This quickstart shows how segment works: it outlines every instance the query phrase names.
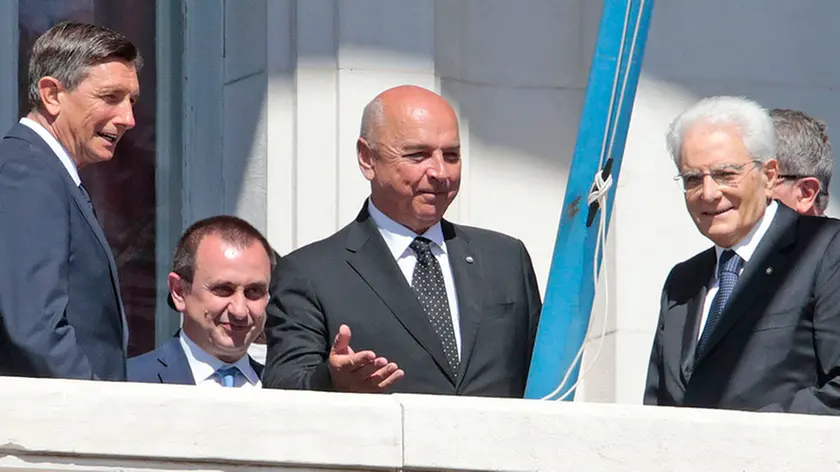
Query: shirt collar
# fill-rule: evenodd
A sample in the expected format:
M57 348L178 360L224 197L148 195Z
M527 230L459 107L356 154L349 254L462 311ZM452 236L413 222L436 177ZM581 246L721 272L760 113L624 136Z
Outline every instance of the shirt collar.
M45 128L34 120L24 117L20 119L20 124L24 125L31 129L43 139L63 164L69 174L77 186L81 185L81 181L76 164L70 157L66 150L60 142Z
M180 339L182 347L186 356L196 384L204 381L213 376L218 369L222 367L231 365L237 367L251 385L255 385L259 382L259 377L251 366L249 357L247 354L243 356L233 364L228 364L213 356L202 349L182 330L180 333Z
M411 230L393 220L380 211L373 203L372 199L368 198L368 211L394 258L398 260L406 255L410 251L409 247L416 237L421 236L428 239L441 249L442 253L446 254L446 249L440 222L438 222L421 235L417 234Z
M778 208L778 203L774 200L772 200L762 217L747 236L730 248L743 260L745 265L754 253L758 245L768 230L774 218ZM726 248L715 245L717 260L720 260L721 255Z

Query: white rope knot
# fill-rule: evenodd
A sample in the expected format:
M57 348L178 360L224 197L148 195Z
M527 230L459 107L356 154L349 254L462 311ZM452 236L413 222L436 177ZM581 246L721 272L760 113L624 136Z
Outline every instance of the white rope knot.
M611 174L607 176L606 181L602 176L602 171L599 170L595 175L592 187L587 199L587 204L590 205L593 203L598 202L601 209L603 211L606 205L606 197L613 183L612 175Z

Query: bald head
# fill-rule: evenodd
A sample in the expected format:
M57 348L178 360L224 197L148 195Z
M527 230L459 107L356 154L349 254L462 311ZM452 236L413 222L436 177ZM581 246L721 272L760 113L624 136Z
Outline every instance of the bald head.
M365 107L357 150L359 165L364 177L371 183L371 202L385 215L420 235L439 221L459 190L461 163L459 130L457 116L449 103L438 94L416 86L400 86L382 92Z
M405 116L425 110L432 110L449 114L457 120L454 110L448 102L438 94L422 87L411 85L402 85L383 91L365 106L361 122L360 137L366 141L371 147L375 148L379 141L382 127Z

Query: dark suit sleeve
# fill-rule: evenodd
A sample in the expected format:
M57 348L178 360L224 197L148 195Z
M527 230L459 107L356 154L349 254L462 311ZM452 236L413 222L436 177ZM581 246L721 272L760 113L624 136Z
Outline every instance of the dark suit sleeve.
M265 369L263 375L263 385L268 388L318 390L333 390L327 362L329 352L332 342L321 307L308 279L301 272L294 262L286 257L279 260L272 277L269 304L267 308L266 330L268 349Z
M814 350L817 358L818 374L818 385L797 391L788 404L773 404L765 406L761 411L781 411L793 413L840 415L840 231L834 236L826 251L816 276L813 321L813 345L801 346L796 348Z
M0 168L0 274L0 319L2 323L2 342L9 344L12 357L6 362L38 377L95 379L88 359L78 345L73 327L68 324L65 312L68 301L68 267L70 239L69 206L72 202L66 192L66 186L60 178L47 170L13 159Z
M528 353L527 355L529 367L537 332L542 305L537 281L530 256L526 248L523 243L519 241L522 265L522 272L527 300L529 323Z
M643 399L643 403L647 405L660 405L660 392L662 389L661 383L662 379L661 374L661 369L663 368L662 357L662 339L664 328L664 319L667 308L667 290L670 274L662 290L660 306L660 313L654 337L650 356L648 372Z

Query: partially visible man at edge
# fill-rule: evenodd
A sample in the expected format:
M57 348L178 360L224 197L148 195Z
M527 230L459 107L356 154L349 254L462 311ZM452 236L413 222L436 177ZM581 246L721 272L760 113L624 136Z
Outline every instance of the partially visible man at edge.
M827 134L826 125L803 112L785 109L774 109L769 111L777 134L777 158L779 165L779 173L774 191L774 197L801 214L819 216L823 216L829 201L829 188L833 167L833 157L832 146Z
M126 376L126 356L128 333L115 261L78 171L86 166L111 160L122 135L135 126L133 107L139 95L138 70L143 66L139 50L123 35L100 26L66 21L51 28L35 41L29 63L29 114L11 129L0 144L0 320L0 375L105 380L124 380Z
M541 305L531 261L522 242L499 233L450 223L442 217L460 189L461 153L457 115L440 95L417 86L401 86L384 91L365 107L357 147L358 164L363 175L370 183L370 196L354 221L334 235L282 257L274 273L267 320L268 358L263 381L266 387L359 392L399 392L508 397L523 396Z

